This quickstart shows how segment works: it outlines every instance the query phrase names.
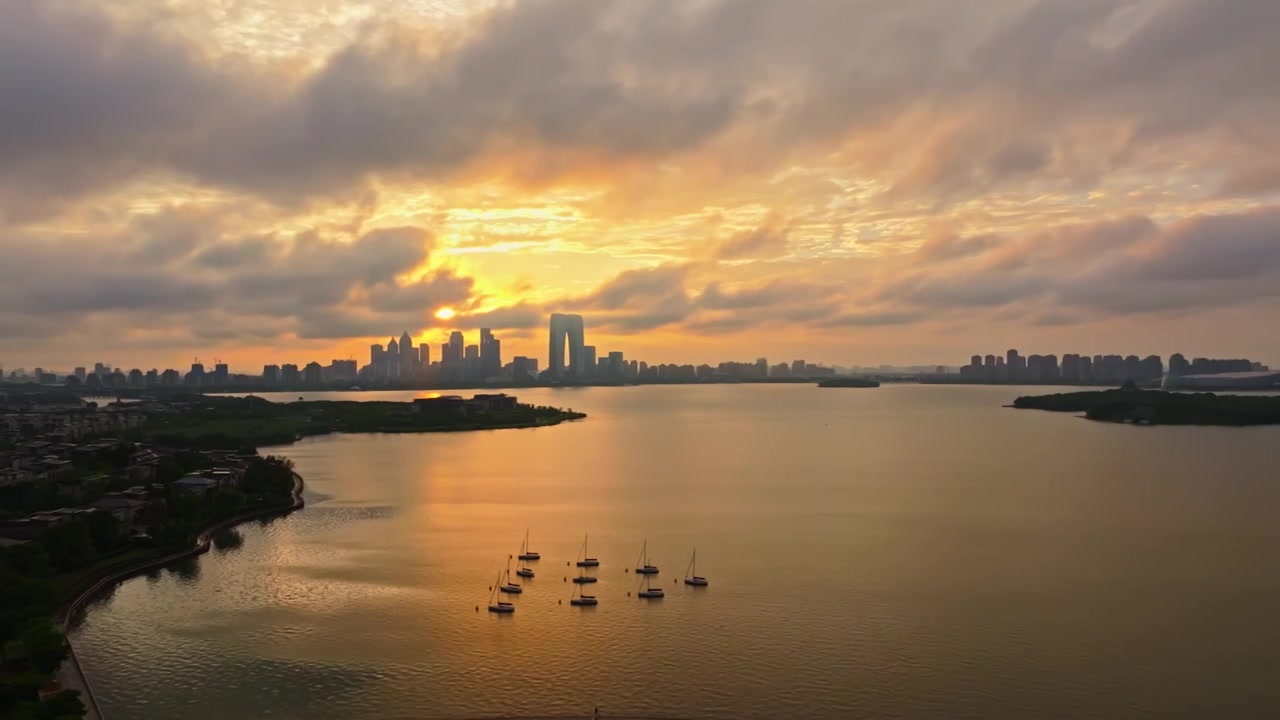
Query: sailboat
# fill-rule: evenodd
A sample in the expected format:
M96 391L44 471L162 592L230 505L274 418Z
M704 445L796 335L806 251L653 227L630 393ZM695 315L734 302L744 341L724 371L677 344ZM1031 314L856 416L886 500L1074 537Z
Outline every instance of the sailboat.
M642 547L641 554L637 561L637 565L634 571L638 574L650 575L659 573L659 569L655 566L649 564L649 560L647 554L647 538Z
M520 577L525 578L533 578L535 575L534 571L522 564L519 564L515 574Z
M515 583L510 580L510 560L504 573L506 581L499 588L500 592L511 594L519 594L523 591L521 586Z
M512 603L499 600L496 597L502 577L502 573L500 572L491 592L488 610L495 613L505 614L514 613L515 609Z
M594 606L598 604L597 598L593 595L588 595L581 592L581 586L575 587L576 597L571 597L570 604L573 606Z
M524 561L534 561L540 559L540 554L529 549L529 530L527 527L526 532L526 537L521 547L521 550L518 559Z
M707 579L696 574L696 549L695 547L688 570L684 579L684 584L699 587L705 587L709 584Z
M579 576L573 578L572 582L576 584L583 584L596 583L599 579L593 576L586 575L584 571L580 569Z
M588 544L587 543L587 535L584 534L584 542L577 563L576 562L577 567L598 567L600 563L596 558L589 557L587 553Z
M645 574L642 580L641 587L637 594L638 598L649 599L659 599L664 597L664 591L660 588L652 588L650 584L651 578L651 574Z

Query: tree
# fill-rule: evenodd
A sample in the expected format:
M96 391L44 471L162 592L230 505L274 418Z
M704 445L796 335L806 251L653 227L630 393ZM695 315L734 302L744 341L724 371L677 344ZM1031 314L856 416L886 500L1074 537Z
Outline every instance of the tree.
M157 464L155 474L155 481L165 484L168 484L182 478L184 473L182 468L177 461L169 457L163 457Z
M103 511L89 512L87 523L91 541L95 549L100 553L109 551L119 546L120 542L119 521L112 513Z
M246 497L244 493L231 489L224 488L216 491L213 499L214 515L219 519L231 517L245 505Z
M241 485L244 492L253 495L265 495L271 497L282 497L290 495L293 488L293 462L285 458L270 456L266 458L255 458L246 468Z
M97 557L89 532L87 524L79 519L47 529L42 535L41 541L53 567L61 572L89 563Z
M46 618L32 622L22 634L21 641L28 662L33 669L46 675L55 672L68 656L68 646L64 635Z

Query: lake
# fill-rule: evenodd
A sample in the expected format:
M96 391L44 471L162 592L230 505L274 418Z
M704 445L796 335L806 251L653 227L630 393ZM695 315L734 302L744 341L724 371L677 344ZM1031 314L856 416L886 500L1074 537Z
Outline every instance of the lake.
M793 384L520 390L520 401L584 410L590 418L550 428L418 435L334 435L269 450L292 458L307 484L307 508L285 518L245 525L206 556L125 583L92 604L72 640L110 720L154 718L462 718L507 715L650 715L715 720L770 718L1280 718L1280 477L1280 428L1131 427L1093 423L1067 415L1002 408L1016 396L1051 391L1044 388L890 385L875 389L824 389ZM528 529L541 557L509 617L486 613L489 589ZM595 608L570 607L571 576L586 533L599 566ZM641 601L634 568L645 540L666 599ZM707 589L682 584L694 547ZM426 393L329 393L328 398L405 399Z

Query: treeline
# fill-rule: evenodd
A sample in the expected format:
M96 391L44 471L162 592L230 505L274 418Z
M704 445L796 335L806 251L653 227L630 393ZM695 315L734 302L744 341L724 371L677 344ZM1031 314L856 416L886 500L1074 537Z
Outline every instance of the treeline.
M0 717L18 720L62 720L82 717L85 709L77 691L66 690L40 701L39 693L67 657L69 650L65 637L54 624L53 617L60 603L53 581L53 568L42 544L28 543L0 549Z
M0 717L27 720L60 720L80 717L85 711L76 691L66 691L40 702L39 693L68 654L65 638L53 623L54 614L69 598L61 595L101 571L93 566L136 545L122 530L113 513L98 511L71 518L44 531L37 540L0 549ZM147 538L142 544L153 548L155 557L192 545L198 534L207 526L253 509L282 506L291 499L294 485L294 469L291 460L274 456L254 458L248 463L238 488L219 488L209 497L191 496L173 485L171 481L204 468L203 455L186 450L164 461L169 463L149 491L149 500L163 503L164 512L147 523Z
M289 403L275 403L256 397L197 396L183 399L188 404L175 415L158 415L142 429L143 438L167 446L218 449L289 444L299 437L337 432L364 433L478 429L516 425L528 425L585 417L579 413L571 413L556 408L521 405L511 411L462 415L436 415L413 412L413 403L378 401L304 401Z
M1280 397L1257 395L1221 395L1210 393L1184 393L1147 390L1120 389L1019 397L1013 403L1013 407L1064 412L1078 412L1093 420L1147 424L1219 425L1235 426L1280 424Z

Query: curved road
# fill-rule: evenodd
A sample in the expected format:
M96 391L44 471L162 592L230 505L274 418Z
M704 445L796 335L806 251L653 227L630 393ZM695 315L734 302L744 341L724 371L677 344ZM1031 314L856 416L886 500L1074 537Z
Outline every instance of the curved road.
M303 507L302 491L304 486L301 476L294 472L293 502L288 506L254 511L218 523L204 530L198 537L194 546L159 558L149 560L122 569L105 576L73 597L59 612L55 619L68 635L68 656L58 671L57 680L62 688L78 690L86 709L84 719L89 720L105 720L105 716L98 703L87 678L77 658L68 633L71 620L88 601L105 589L134 576L152 569L166 566L176 561L202 554L209 550L213 537L225 530L247 521L267 515L292 512Z

